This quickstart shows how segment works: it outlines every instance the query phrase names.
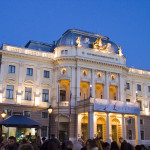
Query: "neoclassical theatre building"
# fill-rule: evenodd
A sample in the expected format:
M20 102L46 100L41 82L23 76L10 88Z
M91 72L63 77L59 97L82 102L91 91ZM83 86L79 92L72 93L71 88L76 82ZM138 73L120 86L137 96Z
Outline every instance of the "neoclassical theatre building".
M52 44L47 44L33 41L29 41L24 47L20 47L7 44L2 44L0 51L0 112L4 110L7 114L6 118L10 117L15 112L20 112L24 115L40 123L41 127L38 133L41 137L48 136L48 113L47 108L51 105L53 109L51 116L51 133L53 133L62 141L69 138L69 139L74 140L82 136L85 140L89 138L102 137L104 141L110 141L114 140L118 142L118 138L122 137L134 144L150 144L150 131L149 127L150 123L150 71L141 70L132 68L126 66L126 59L123 54L121 47L110 41L108 37L74 29L70 29L65 32L60 39Z

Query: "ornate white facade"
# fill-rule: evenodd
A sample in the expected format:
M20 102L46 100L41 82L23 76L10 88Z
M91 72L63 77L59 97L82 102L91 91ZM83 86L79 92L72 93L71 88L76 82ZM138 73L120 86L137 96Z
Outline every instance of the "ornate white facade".
M108 40L109 38L86 32L77 30L67 30L57 42L55 45L48 45L31 41L24 48L5 44L3 44L0 53L1 57L0 80L0 111L11 109L13 112L18 111L30 111L30 117L39 122L44 126L48 126L48 119L42 117L41 113L46 111L50 104L53 106L52 121L52 132L56 134L61 140L62 136L74 140L78 137L83 136L85 139L100 136L106 141L117 140L121 136L128 140L134 144L141 143L146 144L150 143L150 131L148 127L150 120L150 72L133 68L126 67L126 59L122 53L121 46L119 47L114 43ZM141 111L139 105L140 103Z

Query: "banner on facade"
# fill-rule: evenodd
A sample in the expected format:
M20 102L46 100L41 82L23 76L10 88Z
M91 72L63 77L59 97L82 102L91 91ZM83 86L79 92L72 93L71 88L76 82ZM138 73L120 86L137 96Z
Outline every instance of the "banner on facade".
M95 99L94 104L94 111L108 112L119 113L131 114L135 114L139 115L140 113L140 108L138 103L125 102L119 101L108 100L102 99Z

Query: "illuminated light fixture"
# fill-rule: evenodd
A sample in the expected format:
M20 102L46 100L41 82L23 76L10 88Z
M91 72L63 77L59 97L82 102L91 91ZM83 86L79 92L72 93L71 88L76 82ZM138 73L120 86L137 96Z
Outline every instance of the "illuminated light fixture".
M3 113L2 111L1 115L4 121L5 116L6 118L6 114L3 109Z
M52 112L52 109L51 104L48 109L49 114L53 113Z

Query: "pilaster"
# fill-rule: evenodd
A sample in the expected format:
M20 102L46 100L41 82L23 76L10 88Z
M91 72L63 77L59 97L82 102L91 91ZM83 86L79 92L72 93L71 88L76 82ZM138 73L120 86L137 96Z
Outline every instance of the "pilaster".
M93 139L94 137L93 131L95 131L93 129L94 125L93 114L94 116L93 111L89 111L91 112L88 112L88 137L89 139Z
M141 140L141 136L140 123L140 115L136 115L138 116L135 116L135 128L136 136L135 141L135 145L139 145L143 142Z
M105 75L105 84L104 88L105 86L105 92L104 90L105 95L105 99L109 99L109 85L108 72L106 72Z
M79 101L80 99L80 68L81 67L77 66L77 85L76 89L77 87L76 93L77 91L76 96L77 94L76 100Z

